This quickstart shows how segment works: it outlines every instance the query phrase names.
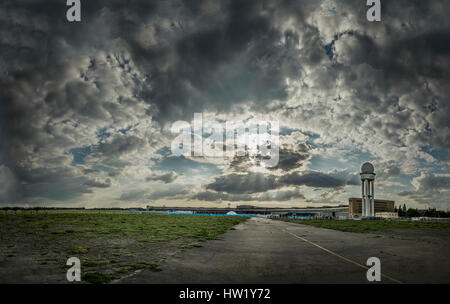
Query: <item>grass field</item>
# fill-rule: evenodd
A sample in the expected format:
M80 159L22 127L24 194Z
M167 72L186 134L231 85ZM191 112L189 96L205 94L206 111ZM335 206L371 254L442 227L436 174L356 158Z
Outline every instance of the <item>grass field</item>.
M81 260L82 276L84 282L99 283L106 283L131 273L136 270L146 268L156 271L160 270L159 263L166 257L182 250L200 246L202 241L214 239L235 225L247 219L243 217L227 217L180 215L147 214L107 211L39 211L41 212L20 211L16 214L10 211L0 213L0 277L9 273L20 270L23 263L28 263L31 269L37 268L33 273L39 272L49 274L43 277L50 282L61 282L65 281L66 261L69 257L75 256Z
M395 229L449 229L450 233L450 222L430 222L408 221L388 221L384 220L380 221L335 220L320 220L298 219L279 219L288 222L295 223L336 230L350 232L355 232L359 233L381 231Z

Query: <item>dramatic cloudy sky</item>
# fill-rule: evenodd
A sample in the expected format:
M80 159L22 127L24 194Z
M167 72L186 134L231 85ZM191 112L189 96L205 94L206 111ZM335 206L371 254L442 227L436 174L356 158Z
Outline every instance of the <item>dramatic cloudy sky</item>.
M266 206L332 205L346 203L349 197L360 196L359 166L366 161L373 162L377 175L375 196L413 207L431 206L449 209L450 178L450 0L382 0L382 22L367 22L365 0L321 1L317 0L279 1L274 0L134 1L130 0L82 1L81 22L67 22L65 0L42 1L2 0L0 6L0 205L105 207L158 205L221 206L243 204ZM280 126L280 163L274 168L262 168L254 159L245 156L228 159L174 156L170 149L174 136L170 128L176 120L192 121L194 112L202 112L205 120L227 121L257 119L279 120Z

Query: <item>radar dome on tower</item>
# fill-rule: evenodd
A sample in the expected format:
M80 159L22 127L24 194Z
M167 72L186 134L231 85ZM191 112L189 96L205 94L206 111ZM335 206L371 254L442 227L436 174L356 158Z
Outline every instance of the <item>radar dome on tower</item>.
M364 163L361 167L361 173L366 174L373 174L374 172L374 167L371 163L368 162Z

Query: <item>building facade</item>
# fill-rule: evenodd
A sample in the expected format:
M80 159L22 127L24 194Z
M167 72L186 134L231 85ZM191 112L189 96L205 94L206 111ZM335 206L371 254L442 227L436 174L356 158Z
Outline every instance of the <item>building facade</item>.
M385 212L394 212L394 206L395 202L396 201L375 199L374 202L374 211L376 215L376 213ZM362 216L363 212L362 211L362 198L349 198L349 215L350 217L357 216Z

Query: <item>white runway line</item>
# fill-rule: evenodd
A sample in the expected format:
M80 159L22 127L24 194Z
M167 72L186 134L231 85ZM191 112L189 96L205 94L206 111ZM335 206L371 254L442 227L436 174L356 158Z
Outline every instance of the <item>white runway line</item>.
M297 238L314 246L322 250L340 258L346 261L366 270L370 269L368 267L350 259L338 254L313 242L306 239L297 235L286 230L283 230L287 233ZM382 273L381 272L381 276L399 284L404 284L404 283L400 281Z

